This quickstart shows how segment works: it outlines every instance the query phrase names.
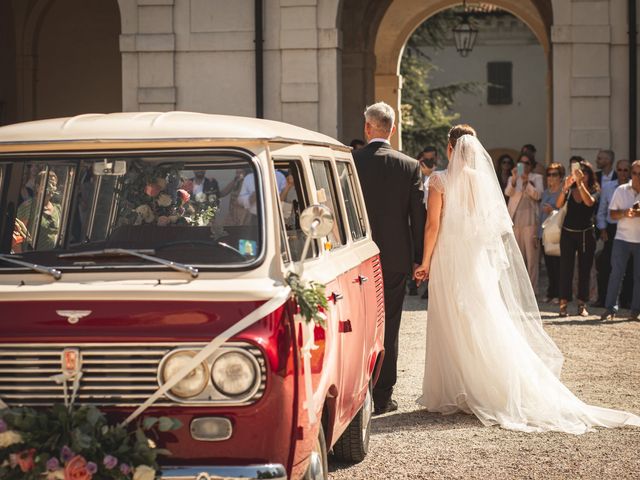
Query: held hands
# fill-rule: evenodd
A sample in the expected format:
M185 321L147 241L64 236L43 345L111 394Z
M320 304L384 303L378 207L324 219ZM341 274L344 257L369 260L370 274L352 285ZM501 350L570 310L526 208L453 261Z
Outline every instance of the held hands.
M549 215L552 211L553 213L554 208L553 206L547 203L543 204L542 208L545 214Z
M421 264L414 269L414 273L413 277L416 282L418 286L423 282L429 280L429 275L430 265Z

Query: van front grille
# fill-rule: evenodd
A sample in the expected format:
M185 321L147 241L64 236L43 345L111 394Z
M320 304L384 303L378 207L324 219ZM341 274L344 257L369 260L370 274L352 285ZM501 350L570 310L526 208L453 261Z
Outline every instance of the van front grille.
M101 344L0 344L0 398L11 407L20 406L44 406L64 402L64 387L51 378L62 373L63 353L65 349L76 349L80 352L82 377L76 398L77 405L116 406L139 406L159 388L158 375L158 366L165 355L175 348L201 348L205 344L179 343L156 343L152 344L128 343L105 343ZM239 402L226 398L194 402L186 401L178 402L164 395L154 406L200 405L243 405L255 402L264 394L266 383L266 365L260 350L249 344L230 341L219 348L243 348L257 360L260 370L260 386L252 396ZM71 391L71 382L67 382L67 390Z

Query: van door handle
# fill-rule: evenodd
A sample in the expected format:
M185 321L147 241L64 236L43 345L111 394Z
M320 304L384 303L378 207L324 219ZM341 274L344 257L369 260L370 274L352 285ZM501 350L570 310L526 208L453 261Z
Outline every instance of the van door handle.
M328 298L328 300L333 302L335 305L339 300L343 300L344 299L344 295L338 292L332 292L332 293Z
M339 332L342 333L347 333L352 332L352 326L350 320L345 320L347 321L339 321Z
M362 275L358 275L358 276L354 281L353 283L357 283L361 285L368 281L369 280L368 277Z

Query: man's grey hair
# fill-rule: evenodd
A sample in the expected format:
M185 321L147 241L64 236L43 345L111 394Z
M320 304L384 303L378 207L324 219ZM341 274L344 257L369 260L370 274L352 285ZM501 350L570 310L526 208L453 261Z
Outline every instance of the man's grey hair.
M392 107L384 102L378 102L369 106L368 106L364 112L365 120L380 129L390 132L394 126L395 120L395 113Z
M615 158L615 154L613 150L607 149L603 149L599 151L603 153L606 155L607 155L610 160L612 165L614 164Z

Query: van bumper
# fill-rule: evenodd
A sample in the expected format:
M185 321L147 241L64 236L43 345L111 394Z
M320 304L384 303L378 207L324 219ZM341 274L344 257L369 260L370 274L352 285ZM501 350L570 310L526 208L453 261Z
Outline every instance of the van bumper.
M285 468L279 464L265 464L263 465L235 466L222 466L170 467L163 467L161 478L163 480L230 480L264 479L287 480L287 476Z

